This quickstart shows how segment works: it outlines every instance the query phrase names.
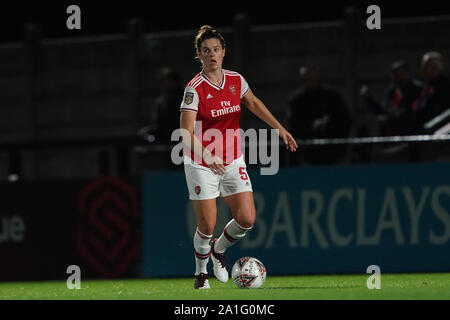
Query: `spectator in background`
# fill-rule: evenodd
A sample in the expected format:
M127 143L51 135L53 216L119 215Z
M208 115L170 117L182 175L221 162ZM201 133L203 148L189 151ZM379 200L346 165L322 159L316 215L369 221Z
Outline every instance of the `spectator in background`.
M328 138L341 138L348 137L352 123L352 117L341 95L335 90L321 83L319 70L315 67L300 67L300 73L301 87L292 93L288 100L288 124L290 132L296 137L303 139ZM304 152L306 161L313 164L328 164L333 163L342 156L346 149L338 147L316 147Z
M419 110L417 118L417 128L422 133L431 133L426 130L425 125L431 120L445 112L446 110L450 110L450 83L448 77L443 74L444 68L444 63L442 55L438 52L433 51L425 53L422 59L421 68L422 74L426 84L423 88L419 103ZM441 125L445 125L443 122Z
M181 83L180 76L170 68L166 67L161 70L158 80L160 88L160 94L156 99L152 111L152 124L139 130L139 134L146 136L152 142L160 144L170 144L171 135L174 130L179 128L179 105L184 93L184 89Z
M419 100L422 89L422 84L418 81L412 78L407 63L401 59L391 64L390 76L393 83L387 89L382 99L381 103L374 98L366 85L361 88L361 95L364 101L367 105L370 111L376 115L378 124L380 128L381 135L386 136L396 136L417 134L416 122L415 121L419 105Z

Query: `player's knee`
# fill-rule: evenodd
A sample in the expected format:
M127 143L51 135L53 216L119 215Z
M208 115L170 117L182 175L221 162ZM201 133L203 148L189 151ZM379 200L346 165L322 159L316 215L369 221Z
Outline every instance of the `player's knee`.
M248 214L242 215L241 215L237 221L238 222L240 226L247 229L253 227L253 226L255 222L255 216L254 212L249 212Z
M215 223L211 221L204 220L200 220L198 224L198 228L200 231L201 232L206 235L210 235L213 234L215 227Z
M253 227L255 221L254 217L253 219L251 218L249 218L242 221L240 225L243 227L248 229L249 228Z

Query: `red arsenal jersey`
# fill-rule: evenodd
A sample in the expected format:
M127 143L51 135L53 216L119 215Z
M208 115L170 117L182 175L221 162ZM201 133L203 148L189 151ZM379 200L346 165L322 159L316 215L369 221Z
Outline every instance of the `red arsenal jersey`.
M182 111L190 111L197 112L197 117L194 132L195 136L202 142L203 146L222 159L225 164L230 164L233 160L238 158L242 155L239 119L241 108L241 99L248 92L249 88L248 83L239 73L223 69L221 82L219 86L213 84L203 72L203 71L196 75L188 84L185 89L184 96L180 109ZM191 150L185 148L184 153L196 162L207 167L207 164Z

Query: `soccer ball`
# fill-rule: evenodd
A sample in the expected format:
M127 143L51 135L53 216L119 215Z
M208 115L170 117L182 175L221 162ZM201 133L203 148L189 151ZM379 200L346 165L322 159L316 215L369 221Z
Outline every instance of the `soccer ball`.
M265 267L261 261L253 257L243 257L238 260L234 263L232 270L232 278L234 282L238 288L258 288L262 286L265 281L267 273Z

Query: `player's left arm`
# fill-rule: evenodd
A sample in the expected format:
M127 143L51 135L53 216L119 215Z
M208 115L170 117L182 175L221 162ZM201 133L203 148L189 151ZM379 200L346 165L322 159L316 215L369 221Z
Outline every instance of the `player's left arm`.
M242 102L246 105L249 110L259 118L271 127L279 130L279 135L286 145L286 149L287 149L293 152L297 150L298 146L295 140L292 136L279 122L268 109L261 100L256 97L250 89L249 89L242 98Z

